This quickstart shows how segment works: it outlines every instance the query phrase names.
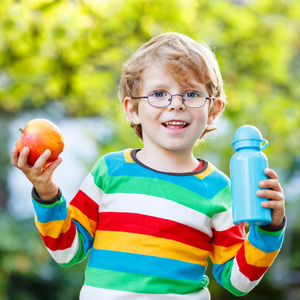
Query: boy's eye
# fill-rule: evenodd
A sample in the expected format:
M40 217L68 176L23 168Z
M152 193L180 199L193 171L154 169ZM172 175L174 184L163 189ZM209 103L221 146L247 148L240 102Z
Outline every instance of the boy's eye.
M190 98L201 97L202 95L200 93L192 91L189 92L188 91L185 95L187 96L186 97Z
M167 94L169 93L167 93L163 91L155 91L151 93L150 94L149 96L151 97L158 98L163 98L169 95Z

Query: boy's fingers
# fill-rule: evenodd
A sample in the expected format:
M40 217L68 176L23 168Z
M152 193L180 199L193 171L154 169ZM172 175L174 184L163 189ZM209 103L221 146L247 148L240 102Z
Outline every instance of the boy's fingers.
M47 150L44 151L36 161L33 167L34 170L38 171L38 173L41 173L43 170L44 166L46 163L51 154L51 151L47 149Z
M281 201L283 197L282 198L282 194L283 193L272 190L258 190L257 193L258 196L261 197L266 198L271 200L280 201Z
M271 190L282 194L283 192L283 190L280 184L277 180L273 179L268 179L270 180L267 180L259 182L259 186L260 188L269 189Z
M17 167L21 169L27 166L27 160L30 150L28 147L24 147L19 156L17 164Z
M62 157L61 159L60 157L54 161L46 168L44 172L45 174L50 173L51 175L54 171L62 161Z
M278 190L281 189L280 182L279 184L278 180L274 179L266 179L268 180L264 180L260 182L259 183L259 187L264 188L270 188Z
M265 173L270 179L274 179L278 180L278 176L277 174L274 170L267 168L266 168L264 172L265 172Z
M261 206L265 208L269 208L274 210L279 209L284 210L284 202L282 201L277 201L271 200L273 201L263 201L261 204Z
M14 146L11 152L11 161L14 166L17 166L19 155L18 156L18 151L17 147Z
M265 169L265 174L270 178L259 182L259 187L262 188L266 188L274 190L274 191L283 192L283 190L278 180L278 176L277 176L276 172L271 169Z

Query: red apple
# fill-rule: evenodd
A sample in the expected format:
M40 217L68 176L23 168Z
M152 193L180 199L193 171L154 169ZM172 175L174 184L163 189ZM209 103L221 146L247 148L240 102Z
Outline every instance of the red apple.
M27 123L24 129L19 129L22 133L19 139L16 144L19 154L20 154L24 147L29 147L30 151L28 158L27 163L32 166L34 165L36 161L44 151L48 149L51 151L51 155L47 161L45 167L58 158L60 154L64 148L64 138L62 134L60 129L53 123L46 119L34 119Z

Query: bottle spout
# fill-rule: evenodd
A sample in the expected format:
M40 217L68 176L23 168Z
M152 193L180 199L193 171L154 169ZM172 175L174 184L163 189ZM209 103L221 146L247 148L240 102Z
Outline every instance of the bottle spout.
M250 125L243 125L236 130L232 144L233 145L235 150L237 150L241 148L258 148L259 150L263 150L267 148L268 146L268 142L266 139L262 138L261 132L254 126Z

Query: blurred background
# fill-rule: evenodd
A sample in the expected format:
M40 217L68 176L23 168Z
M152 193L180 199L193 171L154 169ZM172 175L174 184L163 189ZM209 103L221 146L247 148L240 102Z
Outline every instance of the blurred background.
M98 158L105 153L126 148L141 147L141 143L126 123L118 98L118 86L123 64L140 45L156 35L168 31L181 32L195 39L207 43L213 50L219 62L229 103L216 132L212 133L195 150L195 156L207 158L229 176L229 161L234 152L231 144L235 130L241 125L251 124L259 128L263 135L269 142L269 147L265 150L270 165L279 175L286 197L286 210L288 225L283 249L263 280L252 292L242 298L246 300L300 300L300 194L300 38L300 0L294 0L147 0L1 0L0 7L0 300L77 299L84 277L85 262L69 268L60 267L51 259L44 247L34 224L34 215L30 197L31 186L19 170L13 168L10 162L10 152L20 135L18 129L24 127L29 120L40 117L49 119L60 127L65 137L66 145L62 156L64 160L55 173L55 178L68 200L72 199L84 178ZM213 300L236 299L217 284L211 275L209 286Z

